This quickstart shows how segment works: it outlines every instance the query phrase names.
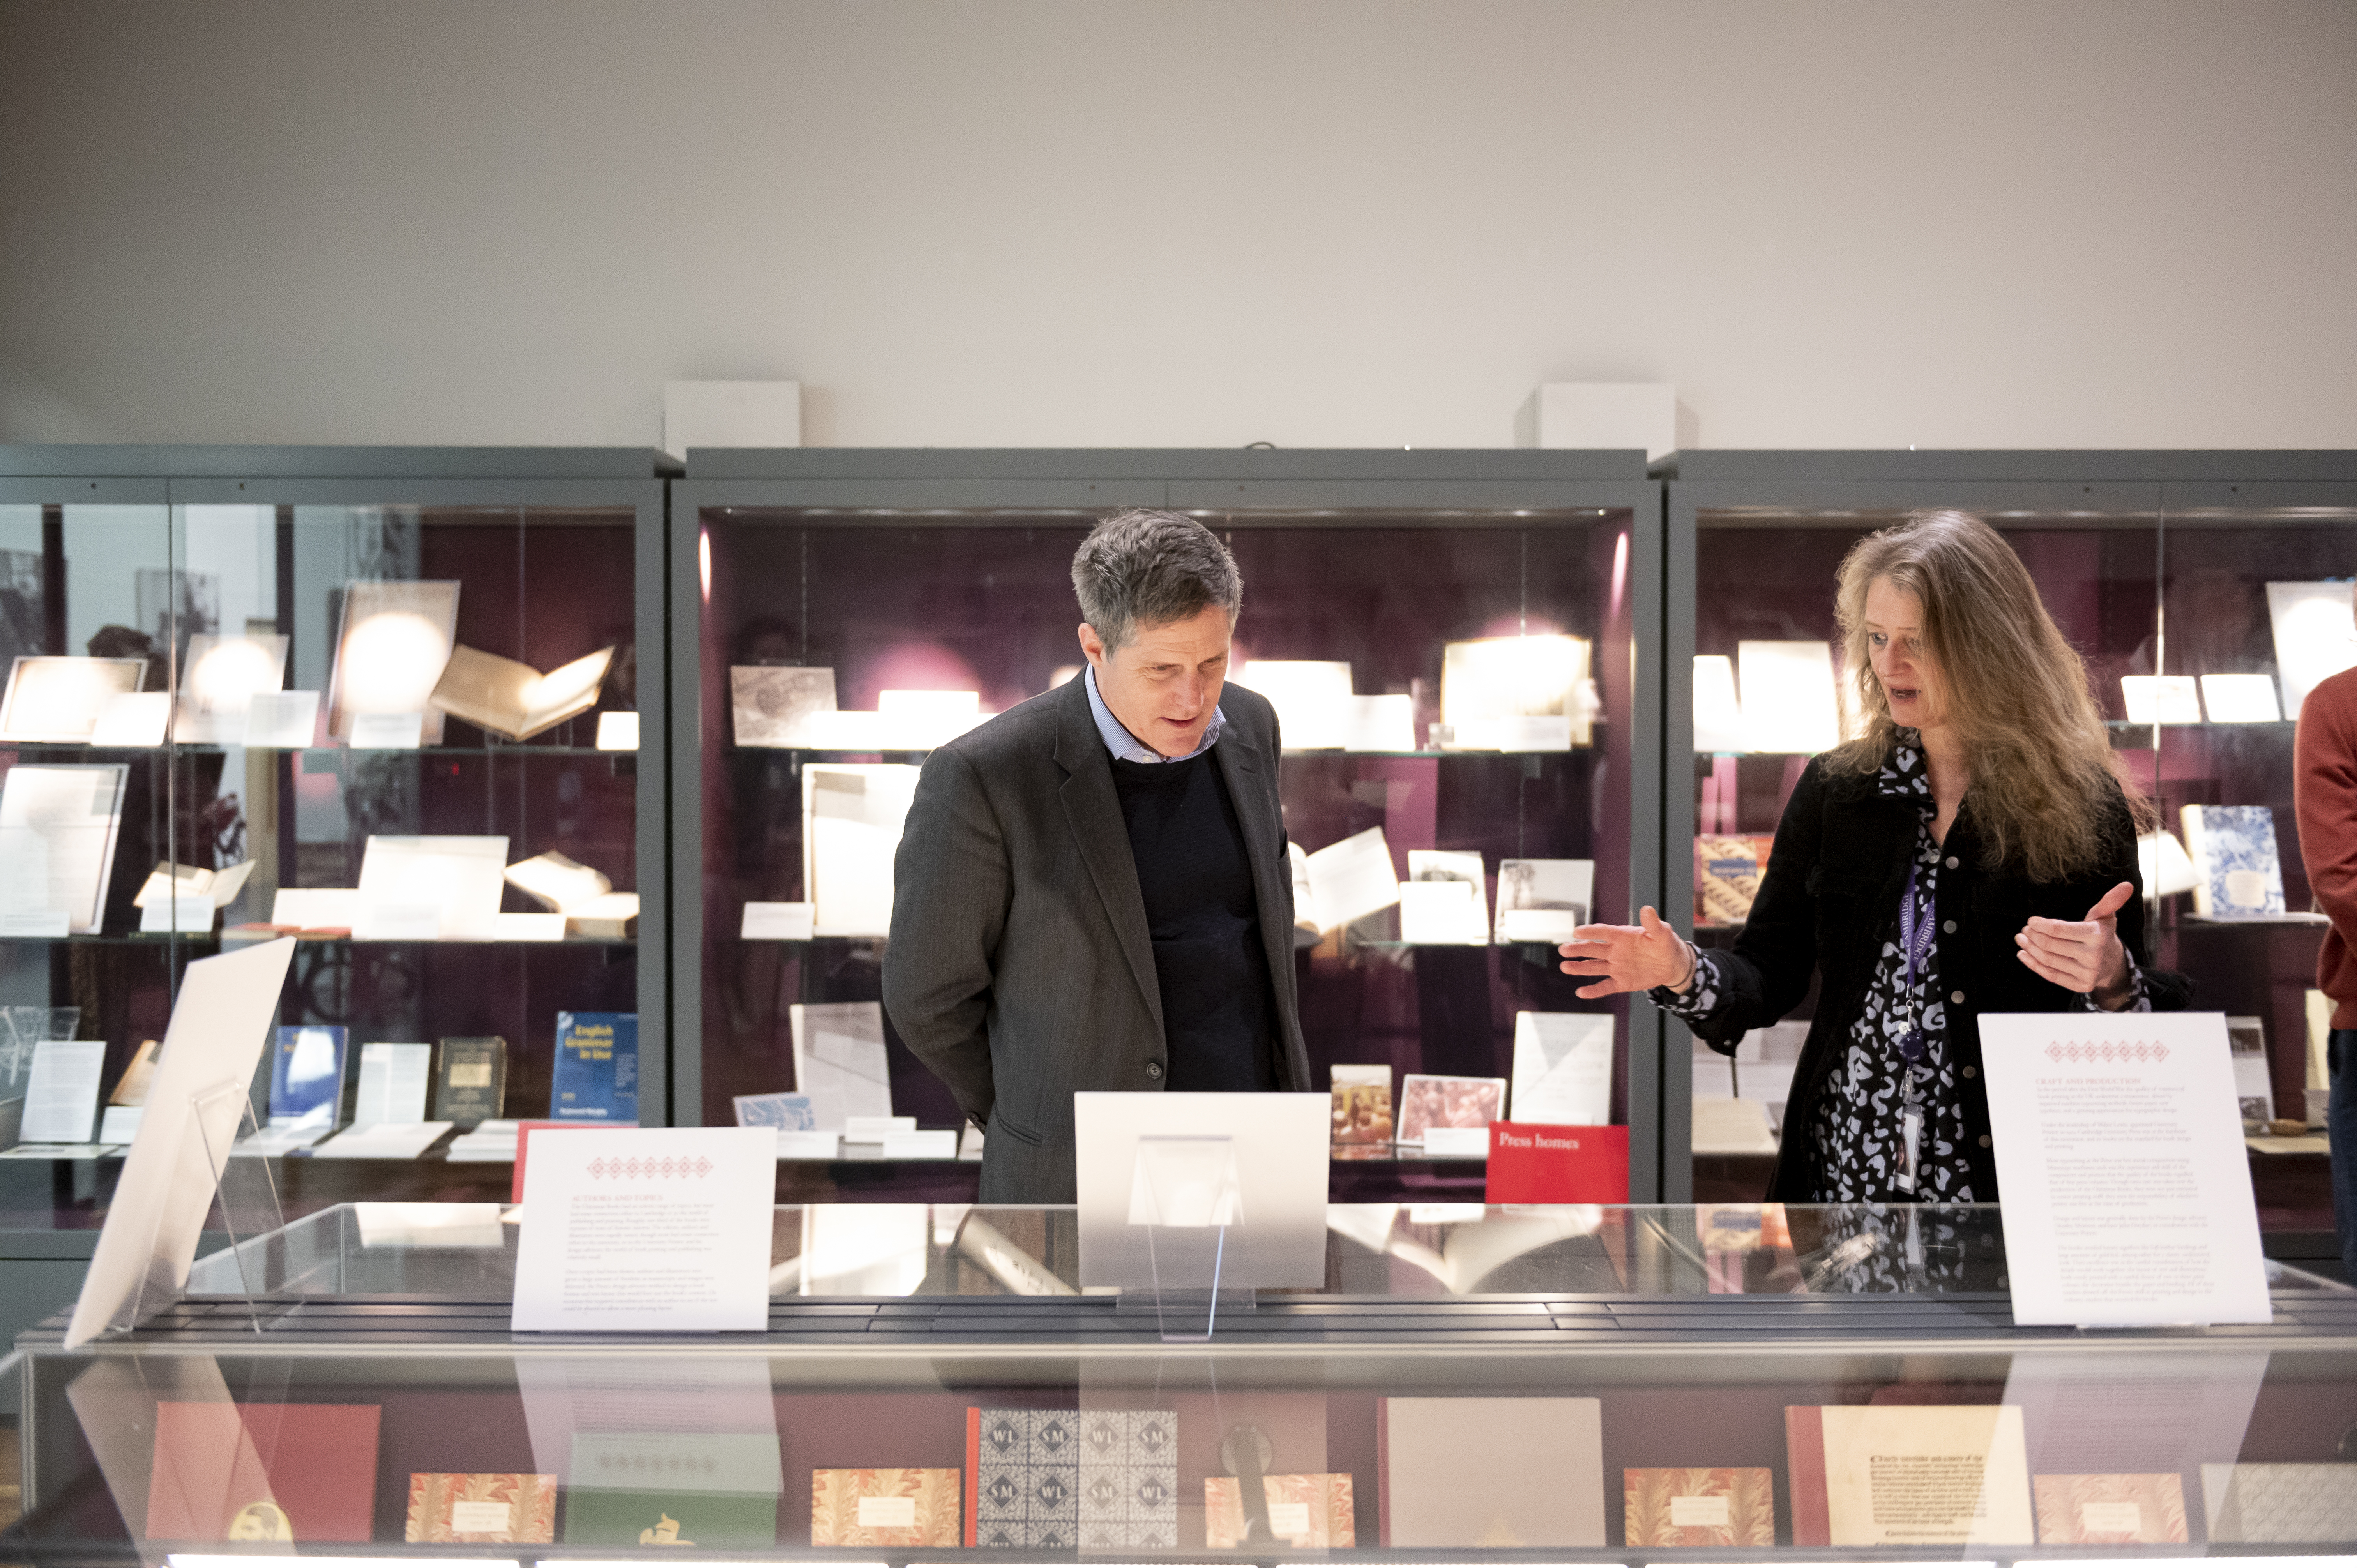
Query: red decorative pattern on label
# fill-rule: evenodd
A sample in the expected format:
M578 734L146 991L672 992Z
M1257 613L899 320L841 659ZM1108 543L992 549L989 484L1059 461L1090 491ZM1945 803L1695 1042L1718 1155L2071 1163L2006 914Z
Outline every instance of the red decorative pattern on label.
M2043 1053L2055 1063L2122 1065L2136 1064L2155 1064L2166 1060L2170 1054L2170 1048L2159 1042L2058 1042L2050 1044Z
M707 1156L698 1155L693 1158L667 1155L660 1157L636 1156L612 1157L601 1155L590 1162L586 1171L593 1179L633 1179L637 1178L704 1179L716 1168Z

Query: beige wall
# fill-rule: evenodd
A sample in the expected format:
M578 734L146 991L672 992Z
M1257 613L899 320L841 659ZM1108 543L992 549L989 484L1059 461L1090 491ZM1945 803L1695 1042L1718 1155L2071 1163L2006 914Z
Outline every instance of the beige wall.
M2343 0L1829 0L1816 4L1437 0L12 0L0 5L0 440L653 443L665 378L799 378L811 442L845 445L1510 445L1516 405L1542 380L1674 381L1702 446L2357 446L2357 7Z

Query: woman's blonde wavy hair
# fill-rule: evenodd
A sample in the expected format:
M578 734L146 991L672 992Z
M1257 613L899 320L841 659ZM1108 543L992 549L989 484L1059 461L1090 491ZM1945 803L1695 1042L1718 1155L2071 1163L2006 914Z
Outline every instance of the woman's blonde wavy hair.
M2105 804L2116 788L2141 832L2157 820L2142 790L2120 767L2089 687L2085 665L2049 616L2028 570L2001 535L1979 518L1960 510L1922 510L1857 542L1845 557L1837 575L1837 611L1853 691L1853 736L1828 756L1835 768L1857 774L1878 772L1889 757L1898 732L1867 650L1865 607L1869 586L1881 578L1914 596L1921 604L1922 649L1943 680L1949 720L1964 739L1970 770L1970 811L1990 865L2018 863L2034 882L2058 881L2091 866L2104 852L2101 826Z

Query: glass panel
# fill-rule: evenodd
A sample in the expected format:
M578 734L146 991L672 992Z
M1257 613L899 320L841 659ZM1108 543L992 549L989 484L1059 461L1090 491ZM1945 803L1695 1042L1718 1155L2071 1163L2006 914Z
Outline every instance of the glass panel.
M154 696L152 734L103 729L95 739L14 746L8 763L124 770L104 907L93 927L59 940L0 942L0 1001L80 1006L81 1037L105 1042L100 1100L121 1099L109 1144L129 1137L142 1044L163 1036L180 972L190 959L291 933L302 937L279 1024L318 1058L299 1095L265 1056L253 1090L259 1120L316 1112L317 1124L269 1134L282 1155L357 1125L548 1113L560 1013L636 1015L636 750L600 750L605 716L636 712L634 509L245 505L0 510L0 633L41 652L88 653L134 662L139 693ZM508 1163L447 1161L447 1137L376 1157L286 1159L279 1185L292 1213L357 1197L504 1195ZM110 1158L0 1161L0 1222L37 1228L96 1226L120 1166ZM446 1045L496 1038L500 1063L470 1110L449 1112ZM503 875L519 862L551 855L544 869L587 868L526 889Z
M1833 745L1848 690L1835 609L1835 573L1844 555L1863 536L1900 521L1900 511L1814 514L1706 510L1697 519L1695 665L1690 677L1695 731L1693 784L1696 829L1693 877L1686 886L1698 946L1729 946L1739 933L1781 812L1811 755ZM2128 725L2121 676L2151 672L2158 644L2157 519L2149 515L2044 517L2021 513L1983 513L2023 558L2061 633L2083 654L2100 705L2134 771L2151 789L2150 728ZM1756 1200L1767 1191L1794 1066L1816 1008L1815 985L1785 1021L1747 1036L1732 1060L1696 1040L1692 1045L1695 1197L1706 1200Z
M1579 1003L1541 940L1497 941L1501 870L1511 861L1578 864L1544 867L1532 904L1575 903L1608 920L1629 918L1631 692L1629 514L1579 513L1237 512L1205 516L1233 550L1246 584L1232 679L1278 699L1287 745L1281 784L1288 835L1307 854L1380 828L1388 857L1367 908L1332 908L1300 936L1297 972L1315 1088L1338 1066L1371 1066L1397 1097L1408 1074L1511 1079L1518 1015L1584 1014L1609 1025L1609 1085L1599 1121L1627 1122L1627 1004ZM922 692L966 693L964 725L1052 689L1079 672L1070 562L1092 519L1083 514L930 513L900 516L715 507L699 519L709 589L703 628L704 1117L731 1122L735 1098L794 1090L790 1010L798 1004L875 1004L880 997L882 888L874 885L861 935L843 935L820 890L816 936L777 940L770 906L812 902L804 771L811 762L919 764L936 737L886 711ZM959 1124L952 1097L903 1047L879 1012L893 1111L933 1129ZM1470 880L1454 927L1405 926L1397 886L1415 875ZM1337 1196L1385 1197L1404 1179L1387 1130L1337 1165ZM904 1197L971 1196L972 1172L908 1164L876 1179ZM823 1196L857 1176L805 1164L781 1175L781 1196ZM1479 1197L1480 1165L1424 1164L1415 1179ZM791 714L805 687L833 714L812 725ZM762 675L801 667L826 676Z

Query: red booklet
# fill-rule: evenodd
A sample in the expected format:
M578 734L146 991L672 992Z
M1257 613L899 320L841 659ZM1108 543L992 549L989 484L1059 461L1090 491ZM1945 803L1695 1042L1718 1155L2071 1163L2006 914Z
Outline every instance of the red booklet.
M1494 1121L1491 1125L1491 1154L1488 1161L1485 1200L1491 1205L1558 1203L1625 1204L1629 1199L1627 1126L1561 1126Z
M372 1538L375 1479L381 1407L373 1405L247 1404L164 1401L158 1403L145 1534L151 1539L182 1541L367 1541Z

